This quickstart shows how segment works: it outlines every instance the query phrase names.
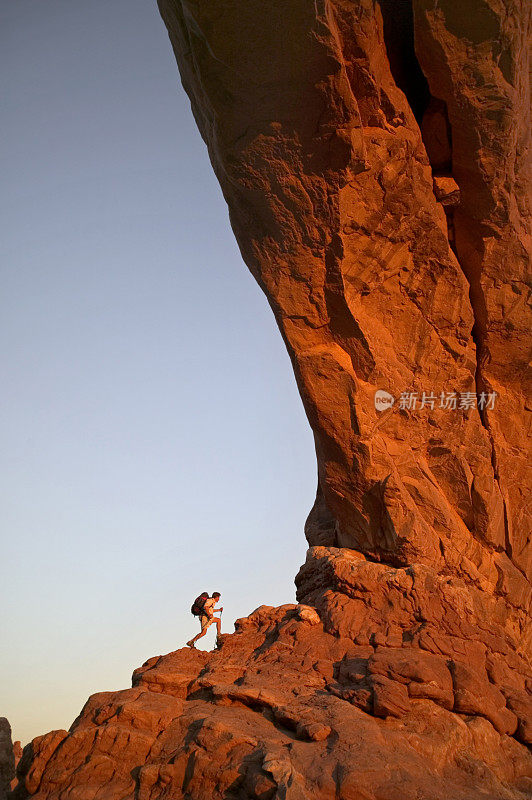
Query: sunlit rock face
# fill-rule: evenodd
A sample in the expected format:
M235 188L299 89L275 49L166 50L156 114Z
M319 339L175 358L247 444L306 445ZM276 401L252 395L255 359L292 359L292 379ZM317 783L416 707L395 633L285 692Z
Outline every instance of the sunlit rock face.
M409 582L424 608L426 571L393 570L349 556L349 551L318 548L314 555L321 563L311 569L325 578L332 561L337 560L336 575L359 591L371 590L375 599L375 629L368 635L354 613L356 598L337 615L344 591L336 593L325 614L305 605L264 606L235 623L236 633L223 636L221 647L212 653L186 649L151 659L133 673L133 688L91 696L69 731L54 731L28 745L19 766L19 785L12 798L107 800L266 800L419 800L420 796L432 800L525 800L532 790L532 757L520 740L529 735L525 694L500 657L488 662L487 672L471 644L458 654L445 650L449 636L402 641L379 631L381 601L404 594L400 613L409 618ZM438 586L433 618L441 614L447 589ZM492 684L493 675L503 674L506 695Z
M109 800L241 799L316 800L521 800L532 797L532 730L530 498L526 456L527 368L530 324L524 286L530 249L529 208L528 13L523 2L491 0L328 0L159 0L192 109L229 207L231 223L245 261L265 293L291 357L298 386L316 441L319 489L305 529L310 551L296 579L298 605L258 608L211 654L185 650L154 658L134 673L132 689L92 696L69 732L59 730L37 739L23 751L14 798Z
M529 134L526 58L527 16L521 3L455 2L356 2L202 2L160 1L192 108L229 207L231 222L244 258L266 294L289 351L305 408L315 436L319 481L316 504L307 524L308 543L356 549L374 560L398 566L419 563L458 577L496 598L512 632L530 641L527 616L531 564L524 437L529 328L524 284L529 240L526 174ZM396 400L390 407L376 407L375 393L382 389Z

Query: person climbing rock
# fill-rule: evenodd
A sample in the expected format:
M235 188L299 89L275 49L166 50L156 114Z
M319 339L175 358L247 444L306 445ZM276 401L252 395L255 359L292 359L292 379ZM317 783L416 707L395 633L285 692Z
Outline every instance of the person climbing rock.
M191 613L200 619L201 630L194 638L187 642L187 646L194 648L196 641L205 635L211 624L216 624L217 632L216 644L219 644L221 633L221 618L215 618L214 613L223 611L223 607L217 608L215 607L221 596L220 592L213 592L211 597L205 591L195 600L191 608Z

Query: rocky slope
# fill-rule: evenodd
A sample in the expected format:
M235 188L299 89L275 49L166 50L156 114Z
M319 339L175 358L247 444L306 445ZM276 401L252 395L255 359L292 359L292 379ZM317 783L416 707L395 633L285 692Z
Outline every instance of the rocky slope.
M12 798L100 800L155 800L243 798L295 800L474 800L514 800L532 796L532 755L506 732L517 725L518 700L512 712L488 678L498 662L481 671L476 661L422 649L418 640L403 644L354 633L359 628L342 615L341 629L331 621L324 624L313 607L288 605L279 608L263 607L236 623L236 633L224 636L221 648L213 653L184 649L150 660L134 673L132 689L92 696L69 732L58 730L36 740L26 749L19 767L20 785ZM366 587L379 597L379 579L394 583L400 593L417 576L393 569L381 577L373 563L373 585L366 573ZM342 560L344 570L357 569L357 561L341 550L317 550L317 558ZM407 617L410 611L407 598L401 605Z
M315 437L318 468L318 495L305 527L310 550L296 581L300 605L258 609L212 654L183 650L153 659L134 673L133 689L91 697L72 729L37 738L23 753L15 797L141 800L224 798L372 800L508 800L532 796L531 727L532 670L530 499L526 447L530 313L525 287L530 247L528 42L531 10L522 0L403 0L270 0L159 0L192 108L229 207L230 218L245 261L266 294L291 357L298 386ZM378 389L393 395L394 403L375 407Z

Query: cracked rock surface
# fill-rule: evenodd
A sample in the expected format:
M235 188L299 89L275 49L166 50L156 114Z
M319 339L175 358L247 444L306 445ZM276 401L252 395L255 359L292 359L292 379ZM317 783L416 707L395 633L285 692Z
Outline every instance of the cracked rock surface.
M199 0L159 0L184 83L229 208L231 222L245 260L267 296L292 359L300 392L315 436L319 479L316 504L307 524L308 543L352 548L375 560L395 564L425 563L439 572L451 573L504 599L509 621L530 641L528 610L531 563L529 476L523 444L530 318L525 286L530 240L528 147L530 136L526 47L530 16L521 2L471 1L433 0L398 3L352 0L210 3ZM389 391L397 400L385 413L375 410L375 390ZM441 407L441 393L457 395L458 408ZM401 407L400 396L416 394L416 407ZM459 408L468 393L477 397L472 406Z
M306 606L289 604L278 608L262 606L246 618L236 621L236 633L224 635L221 648L213 653L188 649L152 658L133 673L133 689L93 695L69 731L54 731L28 745L18 769L20 782L12 797L48 800L64 798L154 800L243 798L299 800L341 798L345 800L413 800L421 797L436 800L517 800L532 796L532 755L515 737L518 712L509 710L502 695L490 682L490 667L479 669L465 653L451 656L420 648L416 642L357 643L358 636L339 634L333 623L324 623ZM517 687L522 677L517 669L514 679L516 698L525 696Z
M530 124L527 50L531 15L521 1L471 0L458 6L451 0L380 1L225 2L214 6L201 0L159 0L184 84L229 208L231 222L245 261L267 296L293 362L296 379L315 438L318 467L318 496L305 528L309 544L351 548L373 560L394 565L425 564L438 573L454 575L498 601L506 628L530 652L530 577L532 568L530 530L530 479L524 435L530 424L526 382L530 345L530 306L525 284L530 251ZM374 407L376 390L388 391L396 400L384 413Z
M530 35L530 7L521 0L314 0L158 0L192 110L224 194L242 256L267 297L289 354L316 445L319 487L305 529L310 551L296 579L298 606L262 607L240 621L214 654L185 650L152 659L134 673L132 689L92 696L70 730L51 732L25 748L13 797L46 800L233 800L250 798L364 800L519 800L532 797L532 737L530 472L528 467L530 307L526 284L530 253L530 123L527 43ZM395 400L382 411L374 403L377 389Z

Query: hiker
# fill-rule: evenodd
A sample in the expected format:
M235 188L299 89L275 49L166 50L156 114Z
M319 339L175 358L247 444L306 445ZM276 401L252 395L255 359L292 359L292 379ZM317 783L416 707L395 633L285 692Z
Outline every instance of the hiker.
M194 648L197 640L205 635L210 625L216 623L217 635L216 643L219 643L221 632L221 618L214 617L214 612L223 612L223 607L215 608L216 604L222 595L218 592L213 592L211 597L205 591L195 600L191 608L191 613L200 618L201 630L194 638L187 642L187 646Z

